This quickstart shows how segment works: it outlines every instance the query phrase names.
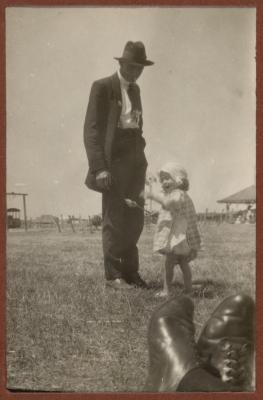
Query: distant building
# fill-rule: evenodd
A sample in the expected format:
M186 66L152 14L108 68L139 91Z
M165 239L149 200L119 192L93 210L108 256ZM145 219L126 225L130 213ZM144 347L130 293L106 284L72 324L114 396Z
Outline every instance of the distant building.
M256 185L252 185L248 187L225 198L217 201L218 203L222 203L227 204L225 205L228 206L228 209L231 204L245 204L249 205L256 204Z
M247 205L246 210L241 211L234 213L233 218L233 222L238 223L256 223L256 185L252 185L248 187L227 197L217 201L219 203L223 203L226 205L226 209L229 216L230 206L234 204L237 205Z
M45 215L41 215L41 216L36 218L35 221L35 222L41 226L51 226L55 224L54 218L56 218L52 215L47 214Z

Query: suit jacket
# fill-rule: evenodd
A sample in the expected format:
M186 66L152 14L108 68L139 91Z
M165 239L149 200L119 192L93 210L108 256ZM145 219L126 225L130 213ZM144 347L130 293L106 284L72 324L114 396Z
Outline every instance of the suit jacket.
M101 170L110 170L113 143L115 134L119 119L122 107L122 98L119 78L117 72L113 75L96 81L92 84L86 116L84 126L84 142L87 154L89 165L89 171L85 183L91 190L101 191L96 184L96 173ZM141 122L141 130L142 128L142 120Z

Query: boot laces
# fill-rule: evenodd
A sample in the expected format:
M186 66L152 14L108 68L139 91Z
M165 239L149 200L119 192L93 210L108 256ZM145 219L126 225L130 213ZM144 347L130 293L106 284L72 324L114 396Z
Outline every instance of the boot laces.
M224 382L230 382L234 384L238 384L248 379L250 368L248 363L249 359L249 343L235 343L225 338L222 343L222 348L221 346L223 361L222 359L221 373L221 377Z

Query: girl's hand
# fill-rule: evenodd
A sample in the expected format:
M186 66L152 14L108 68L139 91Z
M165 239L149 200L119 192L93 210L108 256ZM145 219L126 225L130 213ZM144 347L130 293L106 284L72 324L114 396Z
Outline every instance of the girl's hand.
M149 185L153 183L157 182L157 178L153 173L149 172L147 172L147 174L145 184L148 185Z
M150 198L151 194L151 192L148 187L144 187L146 188L140 193L140 197L145 200L148 200L146 199Z

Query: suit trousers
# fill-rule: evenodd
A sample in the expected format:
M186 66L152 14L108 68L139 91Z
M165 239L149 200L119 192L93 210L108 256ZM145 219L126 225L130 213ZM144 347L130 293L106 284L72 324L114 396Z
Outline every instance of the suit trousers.
M117 134L113 147L113 151L111 167L112 183L110 190L103 193L102 200L102 236L104 259L105 276L106 280L112 280L118 278L128 279L137 274L139 267L139 259L137 243L143 229L144 221L144 201L140 194L144 189L147 164L144 152L145 142L140 134L128 130L127 133ZM129 208L124 201L127 198L136 201L140 208Z

